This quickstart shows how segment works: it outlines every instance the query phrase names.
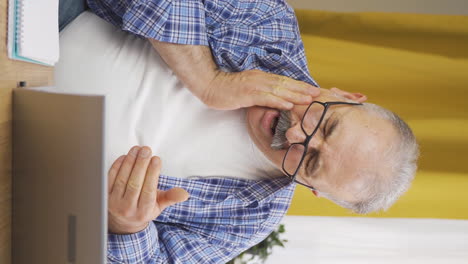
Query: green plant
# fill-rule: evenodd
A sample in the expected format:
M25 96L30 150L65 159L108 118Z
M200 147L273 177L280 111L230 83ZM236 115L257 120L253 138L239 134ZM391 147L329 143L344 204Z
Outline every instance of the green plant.
M281 224L276 231L274 231L267 237L262 241L256 245L247 250L243 252L235 258L226 264L247 264L251 260L255 259L255 258L259 259L263 264L265 261L272 252L272 247L279 246L284 247L284 243L288 241L280 238L280 234L285 233L285 228L283 224ZM244 258L248 257L249 256L251 257L245 260Z

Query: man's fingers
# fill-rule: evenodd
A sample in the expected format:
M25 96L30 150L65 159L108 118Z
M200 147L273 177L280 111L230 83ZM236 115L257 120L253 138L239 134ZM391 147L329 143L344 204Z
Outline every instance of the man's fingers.
M295 80L290 80L292 81L287 82L284 87L289 90L292 91L306 95L313 96L311 97L316 97L320 95L320 88L314 86L304 82Z
M153 156L151 160L148 168L143 186L141 192L138 204L138 208L150 208L154 207L154 204L156 200L158 181L160 173L161 165L161 161L159 157Z
M125 157L125 155L123 155L116 159L109 170L108 175L108 193L111 193L112 191L113 186L118 173L121 166Z
M125 199L129 199L133 202L137 202L139 198L141 189L143 185L148 167L151 157L151 149L145 146L141 148L136 159L129 179L126 188L124 196Z
M285 100L280 97L275 96L270 93L260 93L256 95L251 97L251 101L252 99L253 101L252 105L257 105L284 110L289 110L293 108L294 104Z
M313 100L311 96L293 92L287 89L279 87L280 86L274 86L276 87L271 87L270 90L272 94L285 100L295 104L310 104Z
M157 198L157 202L159 206L160 211L162 211L166 208L177 203L183 202L187 200L189 197L189 193L185 190L181 188L177 187L176 187L166 191L159 191Z
M124 195L129 177L133 168L136 158L140 149L140 147L139 146L135 146L130 149L128 155L124 158L123 162L115 179L114 186L113 185L112 193L120 197Z
M276 74L276 78L274 80L272 85L273 87L278 86L283 89L286 89L293 92L311 96L316 97L320 94L320 89L314 86L302 81L298 81L294 79L285 76L277 75Z

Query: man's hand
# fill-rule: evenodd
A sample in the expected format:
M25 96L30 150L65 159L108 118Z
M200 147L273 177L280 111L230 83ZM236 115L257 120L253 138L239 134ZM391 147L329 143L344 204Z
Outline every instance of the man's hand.
M222 110L229 110L252 106L256 105L285 110L291 109L294 104L310 104L314 98L318 96L320 92L319 88L313 86L307 83L289 78L284 76L268 73L258 70L251 70L233 73L224 72L217 70L217 74L213 78L209 84L204 86L204 88L201 99L206 105L212 108Z
M186 191L180 188L174 188L167 191L157 190L158 183L161 164L160 158L152 155L150 147L140 147L136 146L131 149L127 155L123 155L114 162L108 173L108 218L109 232L119 234L126 234L135 233L145 229L149 222L153 220L167 207L187 200L189 195Z
M192 45L182 45L157 41L153 39L149 39L154 48L179 78L188 88L197 97L210 108L222 110L230 110L257 105L286 110L292 109L293 104L308 104L312 102L313 97L317 97L320 93L320 89L307 83L283 76L264 72L259 70L249 70L241 72L230 73L219 70L213 59L210 48L206 46Z

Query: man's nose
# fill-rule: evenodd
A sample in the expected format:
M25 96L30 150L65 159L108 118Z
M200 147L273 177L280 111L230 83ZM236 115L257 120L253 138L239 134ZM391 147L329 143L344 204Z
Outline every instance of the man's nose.
M306 136L302 130L300 124L298 124L290 128L286 131L286 137L288 141L290 144L295 143L301 143L305 141L306 137Z
M294 126L287 130L286 133L286 137L288 141L290 144L295 143L302 143L306 140L306 136L301 127L300 124L295 126ZM321 133L316 133L312 138L308 146L311 147L318 147L321 143L322 140L319 134Z

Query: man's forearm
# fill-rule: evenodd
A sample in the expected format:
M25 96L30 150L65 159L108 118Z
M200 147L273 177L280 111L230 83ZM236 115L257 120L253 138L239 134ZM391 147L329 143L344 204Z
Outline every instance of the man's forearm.
M193 94L203 101L204 99L204 87L211 82L220 71L214 61L209 47L200 45L185 45L162 42L156 40L150 39L152 45L163 59L179 78L190 90Z
M211 108L221 110L230 110L257 105L286 110L290 110L296 104L309 104L312 100L312 96L318 96L320 90L312 85L283 76L256 69L245 70L238 72L225 72L220 70L214 61L211 50L208 46L189 45L184 45L161 42L151 39L150 41L155 49L168 65L195 96L199 98L204 104Z

